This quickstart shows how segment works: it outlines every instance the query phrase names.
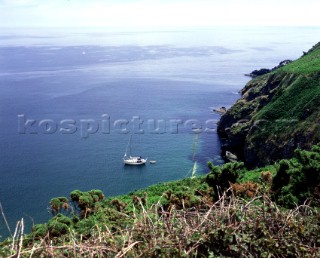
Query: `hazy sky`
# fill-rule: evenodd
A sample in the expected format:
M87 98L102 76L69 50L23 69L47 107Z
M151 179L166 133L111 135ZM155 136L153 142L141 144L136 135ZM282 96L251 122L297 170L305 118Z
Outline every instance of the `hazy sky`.
M0 26L57 26L113 26L135 27L146 26L201 26L224 25L295 25L303 26L307 25L316 26L320 26L320 0L314 0L197 0L81 0L0 0Z

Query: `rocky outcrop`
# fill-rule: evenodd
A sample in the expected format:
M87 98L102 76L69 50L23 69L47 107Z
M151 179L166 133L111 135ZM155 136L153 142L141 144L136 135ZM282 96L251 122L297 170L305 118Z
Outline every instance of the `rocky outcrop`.
M271 70L266 68L260 68L262 69L252 71L251 73L247 74L244 75L251 77L252 78L253 78L266 74L270 72L271 72Z
M255 70L248 74L244 74L247 76L252 77L250 78L255 78L257 77L271 72L288 64L292 62L292 60L285 60L281 62L280 61L279 65L278 65L271 69L266 68L262 68L258 70ZM306 54L305 52L304 54Z
M314 47L315 51L310 51L304 56L302 60L297 60L284 69L281 68L253 79L241 90L242 98L237 101L226 113L222 115L218 127L218 133L221 139L222 145L222 154L227 160L226 153L232 152L249 167L263 166L284 158L291 158L296 148L308 149L313 145L320 141L320 47ZM315 70L314 63L310 70L306 61L315 59L313 57L319 58L315 65L319 65L319 71Z
M227 110L226 107L221 107L219 108L214 108L213 111L217 113L223 115L221 114L225 114Z

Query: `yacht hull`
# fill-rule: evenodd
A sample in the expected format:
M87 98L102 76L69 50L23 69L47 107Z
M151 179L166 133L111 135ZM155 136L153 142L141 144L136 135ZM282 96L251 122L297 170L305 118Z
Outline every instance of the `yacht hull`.
M125 165L136 165L136 166L140 165L144 165L147 161L147 159L145 159L138 157L129 157L131 158L123 159Z

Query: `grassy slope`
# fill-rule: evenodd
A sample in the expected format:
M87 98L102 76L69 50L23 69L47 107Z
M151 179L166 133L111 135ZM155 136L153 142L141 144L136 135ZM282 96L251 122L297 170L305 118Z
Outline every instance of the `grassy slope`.
M271 163L282 158L290 158L293 154L294 149L298 147L309 149L313 145L320 141L320 44L317 44L301 58L268 74L260 76L252 80L246 85L242 91L243 96L221 119L218 129L221 136L227 138L226 145L226 149L235 153L246 162L248 166L259 166ZM243 123L236 123L241 120L245 119L249 122ZM225 133L226 128L231 128L231 132Z
M284 145L295 138L296 144L307 148L320 141L320 51L320 45L318 45L306 55L292 63L279 69L276 73L294 74L294 78L286 87L280 88L271 101L261 109L254 115L254 120L265 119L269 121L262 130L250 135L251 145L256 141L261 141L272 142L277 141ZM262 152L262 155L267 155L267 153Z
M319 111L320 103L320 43L314 47L305 55L299 59L277 70L275 73L291 73L299 76L288 86L284 89L267 105L256 115L256 119L302 119L303 113L307 108L311 114L314 111Z
M320 45L319 43L313 47L308 53L299 59L294 62L283 67L278 70L292 73L308 75L309 74L320 71Z

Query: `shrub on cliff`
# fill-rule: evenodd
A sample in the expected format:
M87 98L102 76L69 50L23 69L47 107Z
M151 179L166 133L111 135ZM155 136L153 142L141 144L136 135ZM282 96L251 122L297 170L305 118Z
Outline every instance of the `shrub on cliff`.
M51 213L52 211L53 215L55 215L59 213L63 210L67 211L69 209L69 205L68 200L66 197L58 197L56 198L52 198L50 202Z
M54 217L49 221L47 226L48 230L49 233L51 237L60 237L60 236L65 234L70 231L69 230L69 229L72 224L72 220L68 217L64 215L60 214L58 214L58 215ZM41 230L41 234L43 233Z
M244 173L246 170L243 162L238 162L228 163L224 164L221 168L219 166L215 166L210 162L209 161L208 165L210 172L206 177L206 181L208 185L212 187L215 192L216 196L220 196L218 195L229 188L231 183L235 183L237 180L240 174Z
M315 145L311 151L299 150L295 150L295 157L290 160L283 160L279 162L277 173L273 180L272 190L274 194L276 201L280 204L287 207L293 207L306 201L312 202L315 205L319 205L320 174L320 145Z
M95 190L92 190L87 192L83 192L79 190L75 190L70 193L70 198L73 203L74 207L74 210L79 214L81 218L87 217L89 215L94 212L96 206L100 201L104 199L104 195L102 191L94 189Z

